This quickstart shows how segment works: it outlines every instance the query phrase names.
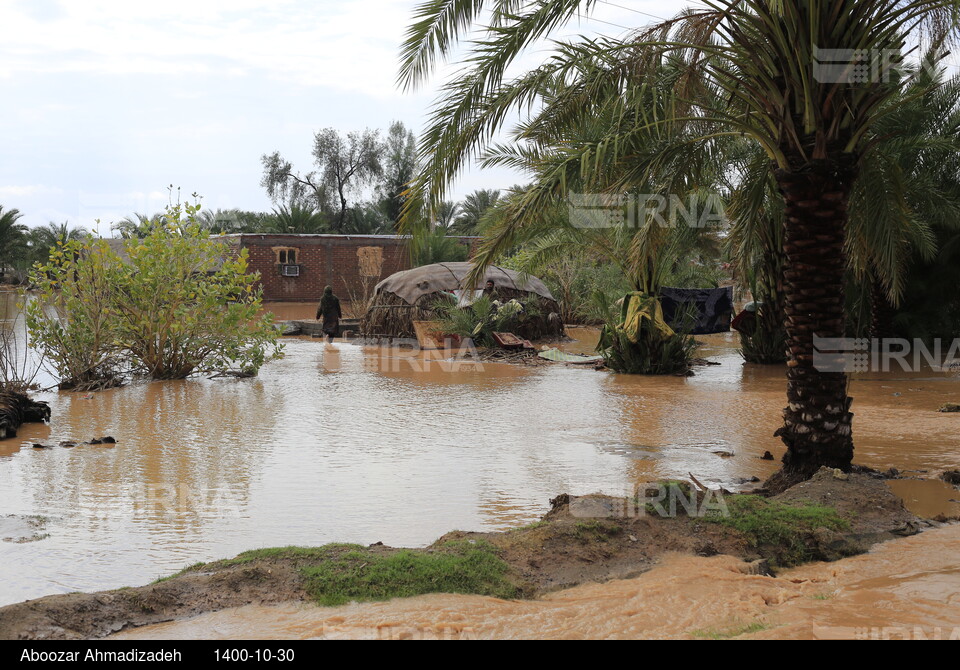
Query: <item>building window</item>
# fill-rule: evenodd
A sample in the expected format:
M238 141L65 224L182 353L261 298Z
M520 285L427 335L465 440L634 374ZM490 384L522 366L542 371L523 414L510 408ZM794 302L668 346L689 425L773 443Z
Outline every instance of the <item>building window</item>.
M276 263L280 265L294 265L298 264L298 255L299 250L296 248L278 247L273 249L276 259Z

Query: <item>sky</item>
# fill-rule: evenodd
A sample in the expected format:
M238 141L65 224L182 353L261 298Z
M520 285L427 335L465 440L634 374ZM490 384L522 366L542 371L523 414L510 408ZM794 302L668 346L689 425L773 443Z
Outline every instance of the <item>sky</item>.
M105 0L0 0L0 126L3 130L0 157L0 206L19 209L27 226L67 222L110 236L109 224L135 212L153 214L168 203L170 184L185 194L200 193L204 208L269 210L273 207L261 186L261 155L278 150L298 168L308 172L313 133L328 126L344 132L386 127L398 119L419 134L441 78L411 94L395 87L399 46L419 0L165 0L160 4ZM590 17L573 24L563 34L617 35L675 13L688 3L681 0L601 0ZM469 170L453 188L457 198L478 188L505 188L521 180L510 172ZM519 65L534 66L549 52L545 44L534 48Z

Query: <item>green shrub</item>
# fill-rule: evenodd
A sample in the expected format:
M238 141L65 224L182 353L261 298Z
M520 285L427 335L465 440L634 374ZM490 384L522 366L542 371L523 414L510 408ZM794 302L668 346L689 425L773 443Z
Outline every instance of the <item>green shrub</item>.
M262 299L257 274L248 274L246 249L236 254L226 245L212 240L195 219L200 206L170 207L161 225L155 225L144 238L125 240L125 260L104 240L72 241L53 250L46 265L37 265L32 275L40 296L28 306L28 324L35 346L52 361L63 386L81 388L115 379L120 369L148 375L154 379L181 379L195 373L228 372L254 375L269 357L280 355L279 333L272 325L272 315L261 315Z

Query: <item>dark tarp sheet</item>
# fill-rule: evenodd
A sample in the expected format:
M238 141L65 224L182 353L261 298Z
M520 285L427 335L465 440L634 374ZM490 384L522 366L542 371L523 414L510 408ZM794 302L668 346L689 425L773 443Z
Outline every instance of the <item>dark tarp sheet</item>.
M732 287L715 289L691 289L661 288L660 295L664 320L675 330L693 335L703 335L729 332L734 308ZM688 309L691 315L693 328L683 322Z

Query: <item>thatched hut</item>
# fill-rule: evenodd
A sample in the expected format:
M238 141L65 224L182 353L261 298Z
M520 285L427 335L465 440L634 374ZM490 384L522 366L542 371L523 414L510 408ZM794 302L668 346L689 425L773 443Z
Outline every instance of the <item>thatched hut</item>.
M371 305L361 321L360 330L365 337L415 338L414 321L429 321L437 318L433 307L440 301L450 300L449 293L463 296L464 282L473 265L468 262L450 262L429 265L396 273L377 284ZM526 339L537 339L562 336L563 328L559 305L543 282L534 276L522 277L519 273L491 265L480 284L470 289L481 292L487 281L492 280L496 287L497 298L504 302L515 298L530 307L531 318L527 318L515 334Z

